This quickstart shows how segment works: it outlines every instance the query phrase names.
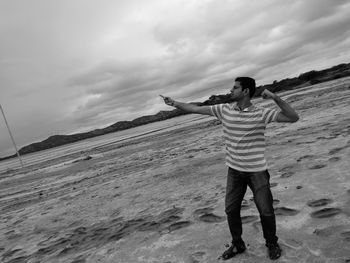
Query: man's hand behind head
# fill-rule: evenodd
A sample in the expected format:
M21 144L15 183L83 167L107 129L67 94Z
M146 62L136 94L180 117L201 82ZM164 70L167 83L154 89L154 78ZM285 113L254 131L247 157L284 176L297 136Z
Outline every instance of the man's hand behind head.
M276 95L270 91L266 89L261 93L263 94L261 94L263 99L274 99Z

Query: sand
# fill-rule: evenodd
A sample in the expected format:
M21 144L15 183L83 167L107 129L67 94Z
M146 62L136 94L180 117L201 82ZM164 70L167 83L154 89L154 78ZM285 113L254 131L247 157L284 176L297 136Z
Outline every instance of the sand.
M224 147L220 123L213 118L206 122L189 125L179 129L98 148L45 162L20 170L0 173L0 262L11 262L110 262L133 263L141 262L164 263L183 263L216 262L230 240L224 209L224 202L227 168L224 163ZM268 126L266 133L268 146L266 150L277 222L277 231L283 252L278 262L314 262L321 263L350 262L350 110L350 78L320 85L323 89L306 93L302 91L288 92L288 100L301 116L297 123L289 124L274 123ZM242 210L244 238L248 248L246 252L226 262L269 262L257 211L252 198L252 192L248 190L245 197Z

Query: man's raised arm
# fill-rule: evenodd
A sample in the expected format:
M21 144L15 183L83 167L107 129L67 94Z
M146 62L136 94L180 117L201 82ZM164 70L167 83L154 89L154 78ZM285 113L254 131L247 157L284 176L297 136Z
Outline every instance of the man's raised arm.
M166 104L177 108L190 113L195 113L199 114L208 115L214 116L209 106L199 106L194 104L188 103L179 102L174 100L169 97L167 97L160 95L163 99L165 103Z
M281 111L278 115L277 118L277 122L295 122L299 120L299 116L296 112L290 105L275 94L266 89L262 92L262 96L265 100L266 99L270 98L274 100L276 104L280 107Z

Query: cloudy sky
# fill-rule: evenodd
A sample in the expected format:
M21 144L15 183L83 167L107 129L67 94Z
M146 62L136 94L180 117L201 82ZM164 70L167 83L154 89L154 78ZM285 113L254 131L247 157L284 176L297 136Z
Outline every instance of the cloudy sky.
M245 75L256 77L258 86L288 77L298 76L302 72L350 62L350 1L334 0L156 0L0 0L0 101L19 148L36 141L40 141L54 134L65 134L105 127L116 122L171 109L163 103L158 94L168 95L183 101L197 101L205 99L214 94L226 93L236 76ZM2 116L0 116L0 156L13 154L12 145Z

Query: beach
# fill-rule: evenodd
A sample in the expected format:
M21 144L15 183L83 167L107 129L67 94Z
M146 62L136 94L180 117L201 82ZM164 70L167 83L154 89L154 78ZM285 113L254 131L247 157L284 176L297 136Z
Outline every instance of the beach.
M188 123L175 128L111 144L99 145L52 159L36 163L26 168L0 172L0 261L8 263L21 262L67 262L82 263L86 262L155 263L206 263L217 262L230 238L224 210L224 203L227 167L225 163L224 144L220 122L213 117L200 122ZM304 262L331 263L350 262L350 85L350 77L280 94L301 115L297 123L271 123L266 130L266 156L269 168L279 241L283 252L278 262ZM247 245L247 251L226 262L269 262L261 228L259 215L252 198L252 192L248 189L242 205L243 237ZM277 108L273 101L256 101Z

